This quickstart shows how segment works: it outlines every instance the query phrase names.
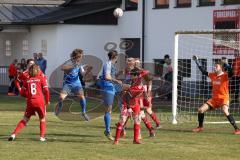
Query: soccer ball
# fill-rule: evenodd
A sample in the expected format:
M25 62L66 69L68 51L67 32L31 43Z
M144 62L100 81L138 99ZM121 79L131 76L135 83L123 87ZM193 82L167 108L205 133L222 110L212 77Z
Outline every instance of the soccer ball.
M123 15L123 10L121 8L117 8L113 11L113 15L117 18L124 16Z

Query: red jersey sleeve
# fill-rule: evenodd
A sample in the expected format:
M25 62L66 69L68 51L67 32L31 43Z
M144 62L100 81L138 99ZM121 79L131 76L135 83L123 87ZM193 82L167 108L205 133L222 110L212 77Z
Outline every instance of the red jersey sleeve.
M20 91L20 95L23 97L27 98L27 85L28 84L24 83L20 90L18 91Z
M15 85L20 92L21 88L21 85L22 81L23 73L19 73L21 74L18 74L14 82L15 82Z
M50 101L50 93L48 87L47 77L43 75L42 76L41 82L43 90L45 97L45 101L47 105Z

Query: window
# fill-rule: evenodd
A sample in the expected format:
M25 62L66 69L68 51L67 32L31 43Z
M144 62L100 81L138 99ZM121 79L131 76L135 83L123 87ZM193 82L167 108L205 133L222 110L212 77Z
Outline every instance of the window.
M12 54L12 45L11 40L6 40L5 43L5 55L7 56L11 56Z
M223 3L225 5L239 4L240 4L240 0L224 0Z
M155 0L155 8L169 8L169 0Z
M29 45L28 40L23 40L22 45L23 56L24 55L28 55L29 47Z
M177 7L176 5L177 9L179 6L180 8L183 7L191 7L191 0L177 0Z
M42 40L41 43L41 51L43 54L44 55L48 54L47 53L47 40Z
M126 11L133 10L137 10L138 8L138 0L125 0L125 9Z
M215 4L215 0L199 0L199 6L214 6Z

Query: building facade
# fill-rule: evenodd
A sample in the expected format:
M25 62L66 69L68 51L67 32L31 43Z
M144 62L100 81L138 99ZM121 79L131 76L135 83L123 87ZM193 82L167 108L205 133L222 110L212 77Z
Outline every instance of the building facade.
M162 59L165 54L169 54L172 58L174 50L174 36L176 31L197 30L211 30L215 27L213 14L215 10L236 10L240 8L240 2L236 0L144 0L104 0L88 1L70 0L61 5L44 5L47 9L42 8L39 10L46 10L46 12L30 17L23 17L24 21L14 21L18 16L13 8L17 5L8 7L9 4L2 4L0 11L11 7L12 15L16 17L11 19L15 23L4 23L1 20L0 45L0 62L1 66L6 66L15 58L30 58L34 52L43 52L48 62L47 75L49 75L60 65L66 60L69 59L69 55L74 48L82 48L87 55L93 55L102 60L106 60L106 46L109 42L117 44L114 46L110 46L122 53L135 57L139 57L146 62L152 63ZM121 18L117 19L113 17L112 12L116 7L120 7L124 9L124 14ZM122 41L129 41L133 43L130 50L125 49L120 45ZM104 2L104 5L97 5L89 9L91 12L84 10L91 4L99 4ZM156 69L154 65L150 65L149 68L154 72ZM143 15L143 5L145 14ZM75 8L80 7L79 11ZM228 58L232 58L231 54ZM98 70L94 72L97 74ZM221 57L221 55L215 57Z

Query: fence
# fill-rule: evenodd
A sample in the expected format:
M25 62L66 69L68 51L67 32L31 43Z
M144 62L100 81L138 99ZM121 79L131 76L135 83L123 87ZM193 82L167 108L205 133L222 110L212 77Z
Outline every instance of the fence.
M9 67L7 66L0 66L0 86L8 86L9 85L8 70Z

